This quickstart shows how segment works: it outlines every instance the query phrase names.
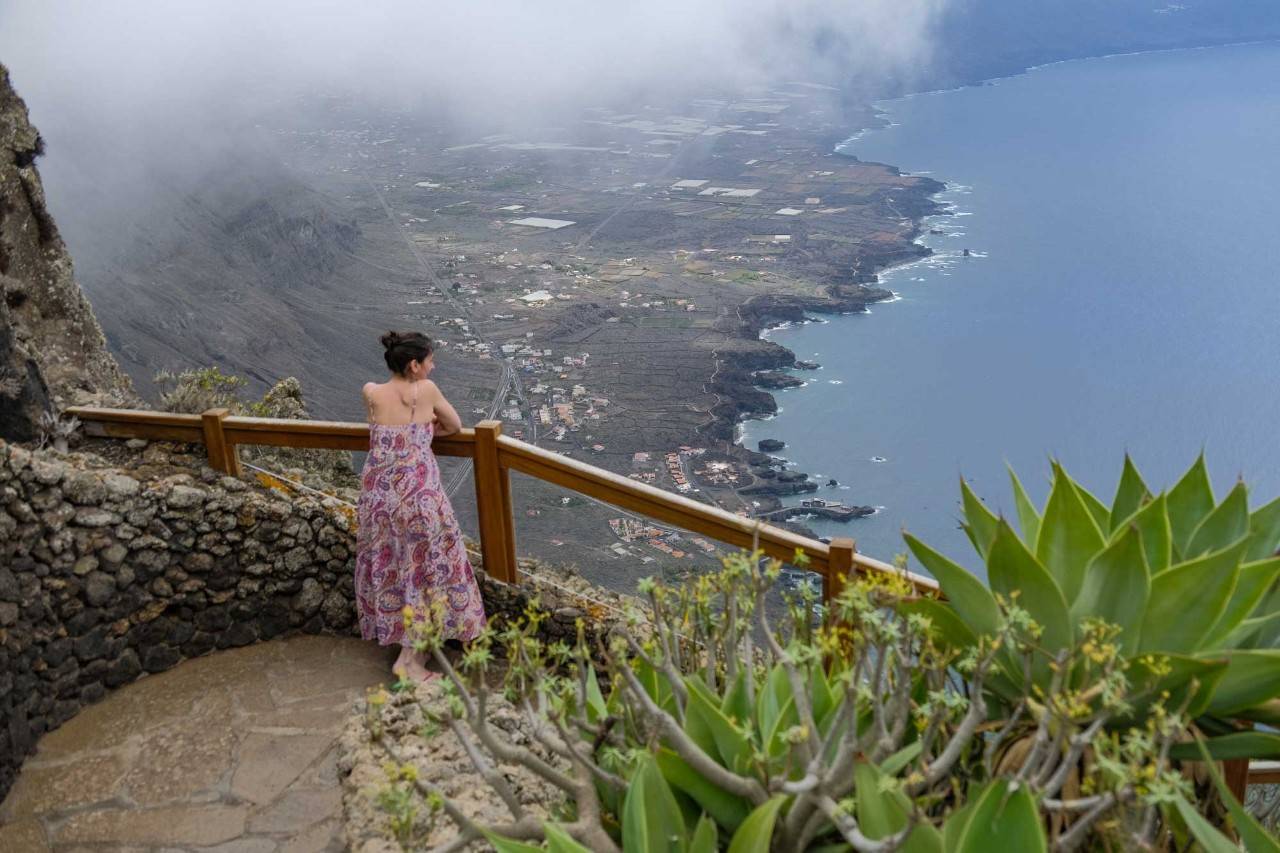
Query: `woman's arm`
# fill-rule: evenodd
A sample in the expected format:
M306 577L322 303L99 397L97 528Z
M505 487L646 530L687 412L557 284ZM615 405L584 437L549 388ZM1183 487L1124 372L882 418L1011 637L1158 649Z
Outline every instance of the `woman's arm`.
M449 435L459 432L462 428L461 420L454 407L450 404L436 385L428 380L427 383L432 393L433 401L433 408L436 419L435 435L440 436Z

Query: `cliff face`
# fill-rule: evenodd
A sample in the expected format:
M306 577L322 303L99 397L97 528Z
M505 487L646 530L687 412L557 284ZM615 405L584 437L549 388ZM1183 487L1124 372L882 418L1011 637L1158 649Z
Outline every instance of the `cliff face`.
M85 297L74 280L71 261L46 206L44 190L34 162L43 149L39 134L30 124L26 107L11 86L7 69L0 64L0 345L0 437L23 441L35 437L41 412L80 403L121 404L132 397L131 385L107 350L103 333Z

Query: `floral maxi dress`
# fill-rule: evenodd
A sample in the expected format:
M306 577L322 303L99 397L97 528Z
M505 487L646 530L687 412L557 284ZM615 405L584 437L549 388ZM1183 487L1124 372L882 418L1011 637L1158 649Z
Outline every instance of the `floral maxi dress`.
M361 476L362 486L359 500L355 588L361 634L366 639L375 639L382 645L404 643L404 608L412 608L417 619L443 619L443 639L471 640L478 636L486 623L481 597L452 506L442 486L438 465L430 447L433 433L432 423L410 423L406 425L370 424L370 448Z

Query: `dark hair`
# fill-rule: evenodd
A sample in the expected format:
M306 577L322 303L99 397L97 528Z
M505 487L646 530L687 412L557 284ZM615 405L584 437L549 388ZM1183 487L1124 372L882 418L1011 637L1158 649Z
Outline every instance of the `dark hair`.
M381 336L380 340L385 349L384 358L389 370L398 375L402 375L410 362L416 360L424 360L430 356L433 351L432 341L424 334L417 332L400 332L390 331Z

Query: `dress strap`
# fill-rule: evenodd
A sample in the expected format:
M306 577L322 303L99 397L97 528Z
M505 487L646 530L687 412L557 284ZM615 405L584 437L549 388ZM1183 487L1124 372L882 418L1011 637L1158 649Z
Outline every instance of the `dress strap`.
M412 386L411 410L410 417L410 423L415 422L416 412L416 406L418 394L418 383L414 382Z

